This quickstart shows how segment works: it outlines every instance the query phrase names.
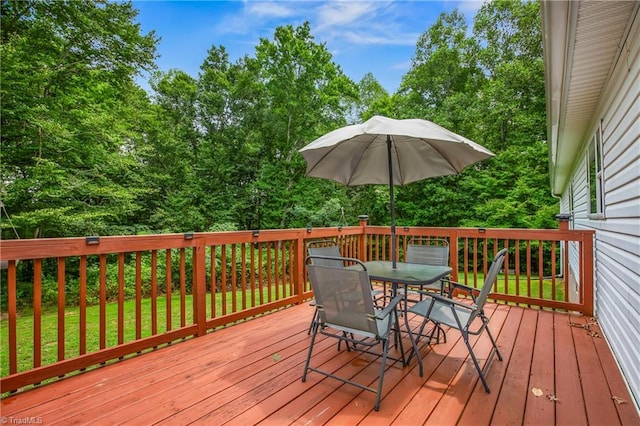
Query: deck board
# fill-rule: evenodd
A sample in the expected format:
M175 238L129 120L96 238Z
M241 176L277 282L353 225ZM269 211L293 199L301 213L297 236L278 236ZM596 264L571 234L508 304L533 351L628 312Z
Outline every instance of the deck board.
M516 336L515 345L510 358L496 405L492 421L501 425L522 424L526 400L530 391L528 387L532 358L538 312L534 310L525 310Z
M616 408L612 401L608 387L607 380L595 348L593 337L589 335L589 330L579 327L573 327L572 332L574 338L579 369L583 384L582 391L584 398L588 422L591 424L606 424L610 426L620 424ZM573 324L587 324L588 319L583 317L571 317Z
M552 312L544 311L539 312L533 348L533 353L527 397L524 415L524 424L531 425L538 425L553 424L555 421L555 408L552 403L555 396L554 340L554 317ZM533 394L533 388L541 390L542 395L538 396Z
M555 404L556 412L556 420L557 424L587 424L587 420L584 399L579 378L579 370L575 350L572 329L569 325L570 316L563 314L554 314L554 321L555 326L554 333L556 342L555 351L556 366L562 367L556 369L555 395L558 399L558 403Z
M591 323L590 318L503 305L489 305L486 313L491 316L490 326L504 359L494 359L487 377L492 393L485 393L463 342L456 331L447 332L447 342L423 349L424 376L420 377L415 358L407 368L396 362L387 365L380 412L373 411L375 395L310 371L305 384L300 380L310 338L306 333L313 309L305 304L212 332L206 336L177 343L2 399L2 414L6 419L39 418L45 424L224 424L233 425L332 424L336 425L491 424L640 424L640 419L610 350L595 323L589 331L581 325ZM339 351L332 340L319 335L312 364L368 384L376 383L380 359L370 355ZM482 366L491 350L487 335L471 340ZM532 386L540 388L544 394L537 398L531 391ZM618 405L613 396L625 402ZM409 349L409 341L404 339L405 348Z
M487 377L487 383L492 391L488 395L484 390L481 382L478 381L460 417L458 424L466 426L473 426L481 424L489 424L493 415L493 408L495 407L511 356L524 310L520 309L509 309L509 307L502 305L497 308L506 312L506 318L504 324L499 324L495 321L490 321L489 326L496 339L503 361L494 361Z

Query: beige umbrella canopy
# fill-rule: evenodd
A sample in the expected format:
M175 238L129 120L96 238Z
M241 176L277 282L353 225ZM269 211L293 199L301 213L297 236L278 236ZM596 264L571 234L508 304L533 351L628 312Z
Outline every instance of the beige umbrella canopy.
M342 127L322 136L300 150L307 163L306 175L334 180L348 186L367 184L386 184L390 186L392 257L395 266L395 219L393 185L402 185L428 178L456 174L466 167L494 155L491 151L468 139L427 120L417 119L398 120L380 116L375 116L363 123Z

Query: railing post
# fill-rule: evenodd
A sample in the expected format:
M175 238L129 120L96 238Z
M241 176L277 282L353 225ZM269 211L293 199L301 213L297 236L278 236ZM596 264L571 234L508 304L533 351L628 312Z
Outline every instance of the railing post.
M205 242L207 240L202 236L195 237L195 244L193 256L194 257L193 266L193 287L194 309L194 320L197 326L197 336L204 336L206 333L206 263L206 246Z
M559 221L559 229L565 231L569 229L568 225L571 218L572 218L572 214L568 213L564 213L562 214L558 214L554 217Z
M594 259L593 232L582 232L582 244L583 248L582 253L582 276L581 285L583 286L584 302L584 314L586 315L593 316L594 312Z
M455 229L450 232L449 239L449 251L450 261L449 263L452 269L452 274L451 279L454 281L458 281L458 233Z
M294 256L295 270L295 289L297 297L296 303L300 305L303 301L305 278L304 270L305 252L305 241L304 239L306 231L301 231L298 235L296 242L296 248Z
M359 215L359 225L361 228L361 233L359 237L358 259L364 262L367 261L367 241L366 228L368 221L368 215Z

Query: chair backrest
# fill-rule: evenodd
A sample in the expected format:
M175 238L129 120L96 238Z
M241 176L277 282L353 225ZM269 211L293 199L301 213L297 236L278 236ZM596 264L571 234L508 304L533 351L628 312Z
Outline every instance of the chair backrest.
M311 257L318 256L336 258L340 258L341 256L340 249L334 240L317 240L316 241L312 241L307 244L307 254ZM320 258L313 258L313 264L336 267L343 267L344 265L341 260Z
M448 241L441 239L423 238L425 239L412 240L408 243L405 254L405 262L410 263L427 264L434 265L447 266L449 263L449 245Z
M363 264L359 260L351 258L337 258L341 263L358 264L360 267L338 268L320 263L321 259L308 256L307 261L308 273L321 322L334 328L348 332L357 333L372 337L380 336L375 314L374 306L370 288L370 278Z
M505 247L497 253L494 258L486 276L482 287L479 294L476 298L475 303L477 307L476 311L481 312L488 296L500 270L502 269L507 251ZM470 321L477 316L475 312Z

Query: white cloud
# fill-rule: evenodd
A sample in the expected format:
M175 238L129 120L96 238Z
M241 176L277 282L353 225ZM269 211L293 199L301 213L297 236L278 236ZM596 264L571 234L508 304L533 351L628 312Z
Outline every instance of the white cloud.
M412 64L412 61L410 60L408 61L406 61L399 63L394 64L390 69L402 71L407 71L411 68Z
M413 46L419 34L414 32L407 32L402 25L403 15L410 14L411 9L407 9L407 3L402 2L384 1L369 2L359 1L330 1L322 3L317 9L317 17L311 20L313 32L322 40L359 45L390 45Z
M296 16L298 11L297 8L287 6L295 6L295 2L251 2L245 1L243 7L239 9L237 13L224 16L220 23L215 26L215 31L220 34L241 34L248 35L267 27L271 31L279 24L280 20L291 18Z
M293 5L296 3L284 2L248 2L243 12L244 18L254 17L254 16L262 19L267 18L288 18L296 15L296 10L284 5Z
M458 3L456 7L457 7L459 11L463 13L468 20L472 21L478 11L485 2L481 0L465 0Z
M378 3L368 2L344 2L346 1L337 2L336 1L324 3L318 10L318 14L317 18L318 24L317 29L321 30L327 27L331 27L353 25L361 27L374 18L378 10L384 7L386 3L376 2Z
M414 33L399 33L384 31L377 32L371 31L346 31L338 35L333 34L335 39L339 37L349 42L361 45L391 45L414 46L419 35Z

